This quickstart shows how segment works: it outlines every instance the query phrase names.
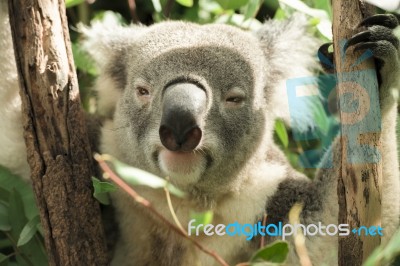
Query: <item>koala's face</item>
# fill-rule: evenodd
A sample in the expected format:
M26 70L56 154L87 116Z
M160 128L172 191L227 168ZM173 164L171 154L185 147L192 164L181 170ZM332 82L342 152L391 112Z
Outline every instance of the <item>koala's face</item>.
M110 76L114 74L115 82L123 84L122 92L115 111L116 136L125 157L121 158L136 166L164 177L168 176L172 182L183 188L204 184L217 188L231 181L232 176L238 172L260 146L265 136L266 125L273 123L272 118L266 117L266 103L264 89L266 85L264 56L252 35L227 26L202 26L178 23L165 23L151 28L130 45L114 64L124 63L124 67L115 67ZM122 73L116 73L115 69L123 69Z

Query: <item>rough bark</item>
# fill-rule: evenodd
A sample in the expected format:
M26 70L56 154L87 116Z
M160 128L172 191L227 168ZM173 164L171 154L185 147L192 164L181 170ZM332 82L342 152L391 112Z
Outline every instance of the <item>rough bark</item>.
M93 169L90 149L83 112L81 108L76 74L71 51L64 1L60 0L9 0L10 22L13 36L15 52L20 80L20 92L22 99L24 122L24 132L33 186L42 224L45 234L45 241L50 265L107 265L107 256L99 206L92 196L91 174Z
M339 224L349 224L351 228L358 228L362 226L380 226L381 220L381 199L382 165L380 160L379 151L381 146L380 125L380 113L378 99L378 86L374 62L372 58L359 63L358 59L366 51L354 52L351 46L345 54L343 47L345 41L360 30L357 26L361 20L373 14L373 8L358 0L351 1L345 0L333 0L333 19L334 55L338 83L337 90L339 97L339 102L341 125L341 176L338 182ZM350 235L339 239L339 265L360 265L371 254L372 250L380 244L380 236L359 236L351 231ZM345 111L349 101L345 99L350 93L352 102L358 102L357 110L353 112Z

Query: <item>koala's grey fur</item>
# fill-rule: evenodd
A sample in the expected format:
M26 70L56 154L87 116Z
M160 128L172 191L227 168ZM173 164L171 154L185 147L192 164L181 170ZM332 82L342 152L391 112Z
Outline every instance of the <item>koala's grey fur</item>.
M82 29L87 38L84 44L102 71L95 85L99 95L99 113L107 118L101 130L100 150L132 165L161 176L169 176L172 182L190 195L184 199L173 198L172 203L183 226L188 224L190 211L202 211L210 209L214 212L213 224L256 223L267 209L271 222L286 221L288 209L298 200L305 203L301 219L302 223L338 224L337 185L338 167L319 170L313 182L293 169L272 139L274 120L278 117L288 118L288 106L285 85L286 79L313 75L318 65L314 56L318 43L307 34L302 18L296 17L288 21L269 21L255 34L225 25L199 25L182 22L164 22L149 27L139 26L122 27L114 25L95 24L89 29ZM215 265L215 261L172 231L122 192L115 192L112 197L120 232L112 265ZM198 84L207 96L207 102L199 122L203 133L200 143L193 153L188 166L169 163L167 155L174 157L174 153L166 152L160 141L159 128L162 115L163 87L174 84ZM383 157L382 222L386 242L399 225L400 208L399 203L400 192L395 130L397 105L390 93L390 88L397 87L398 55L395 49L381 69L381 89ZM27 178L29 172L24 156L18 92L7 18L2 0L0 12L0 42L7 50L0 53L4 78L0 80L1 112L0 142L8 148L0 153L0 163ZM195 239L218 253L232 265L246 260L257 249L258 243L246 241L244 237L208 236L201 235ZM337 237L315 237L306 238L307 249L314 264L337 265ZM163 190L155 190L145 187L134 187L140 194L151 201L159 212L172 220ZM225 102L228 94L244 95L243 101L237 104ZM292 248L288 265L298 265L298 259ZM296 119L310 120L312 113L304 111ZM137 96L140 88L149 90L148 96ZM339 154L333 153L333 163L340 161Z

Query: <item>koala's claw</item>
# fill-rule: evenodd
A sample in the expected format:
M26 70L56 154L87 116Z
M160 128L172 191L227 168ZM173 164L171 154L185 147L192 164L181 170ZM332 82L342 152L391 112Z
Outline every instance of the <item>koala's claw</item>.
M354 51L366 50L370 49L369 50L373 51L377 50L379 46L378 43L374 42L364 42L362 43L358 43L355 45L354 46Z
M399 25L399 20L395 15L389 14L385 14L381 15L377 15L364 19L357 27L367 26L367 29L353 35L346 43L343 49L347 51L349 47L354 47L353 51L364 51L371 53L375 60L376 67L378 71L378 81L380 85L384 83L386 87L397 80L397 72L399 68L399 54L400 40L393 34L393 29Z
M344 49L345 52L350 46L351 46L359 43L364 41L368 41L371 39L372 35L372 34L369 30L362 32L356 34L346 42Z
M381 44L385 46L391 44L397 50L399 46L399 41L397 37L393 34L392 30L386 27L382 26L374 25L367 30L356 34L351 38L347 42L344 49L347 50L347 48L354 45L354 46L361 47L358 45L364 42L376 42L377 44ZM374 50L371 52L379 52L380 47L378 46L367 47L370 48L377 48ZM389 48L382 47L383 50L387 50Z
M392 29L396 28L399 24L399 21L395 15L391 14L379 14L367 18L363 20L359 23L358 27L366 26L368 27L374 25L378 25L386 27Z
M318 50L318 57L321 65L326 72L331 73L334 71L333 54L333 53L328 50L332 43L326 43L322 45L321 45L319 49Z

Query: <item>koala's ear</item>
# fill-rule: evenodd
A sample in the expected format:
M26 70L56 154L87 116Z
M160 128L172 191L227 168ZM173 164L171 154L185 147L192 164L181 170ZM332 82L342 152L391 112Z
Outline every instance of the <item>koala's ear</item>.
M98 95L98 112L107 117L112 117L117 101L126 85L127 77L127 73L126 69L127 65L127 48L133 45L136 39L146 30L146 26L139 26L135 25L127 26L121 26L115 21L107 21L101 22L95 22L89 27L81 25L78 28L83 36L82 47L93 59L99 71L99 75L94 88Z
M98 21L92 22L91 26L89 27L82 25L83 24L78 25L78 31L82 33L83 37L82 45L83 49L87 51L95 61L100 70L105 68L113 58L119 54L124 52L125 48L142 32L146 30L145 26L136 25L124 26L120 25L116 20L105 20L103 21Z
M319 45L318 41L307 32L307 21L305 17L299 14L296 14L286 21L274 20L266 21L264 24L256 33L266 58L269 70L269 76L267 77L270 82L267 93L271 98L276 117L284 119L290 126L295 127L301 130L307 130L307 128L314 125L313 116L313 105L316 101L311 101L305 97L303 103L296 106L291 106L291 112L289 112L289 105L287 81L298 78L315 77L320 67L317 61L317 53ZM293 107L301 109L294 113ZM316 81L314 89L317 87Z

